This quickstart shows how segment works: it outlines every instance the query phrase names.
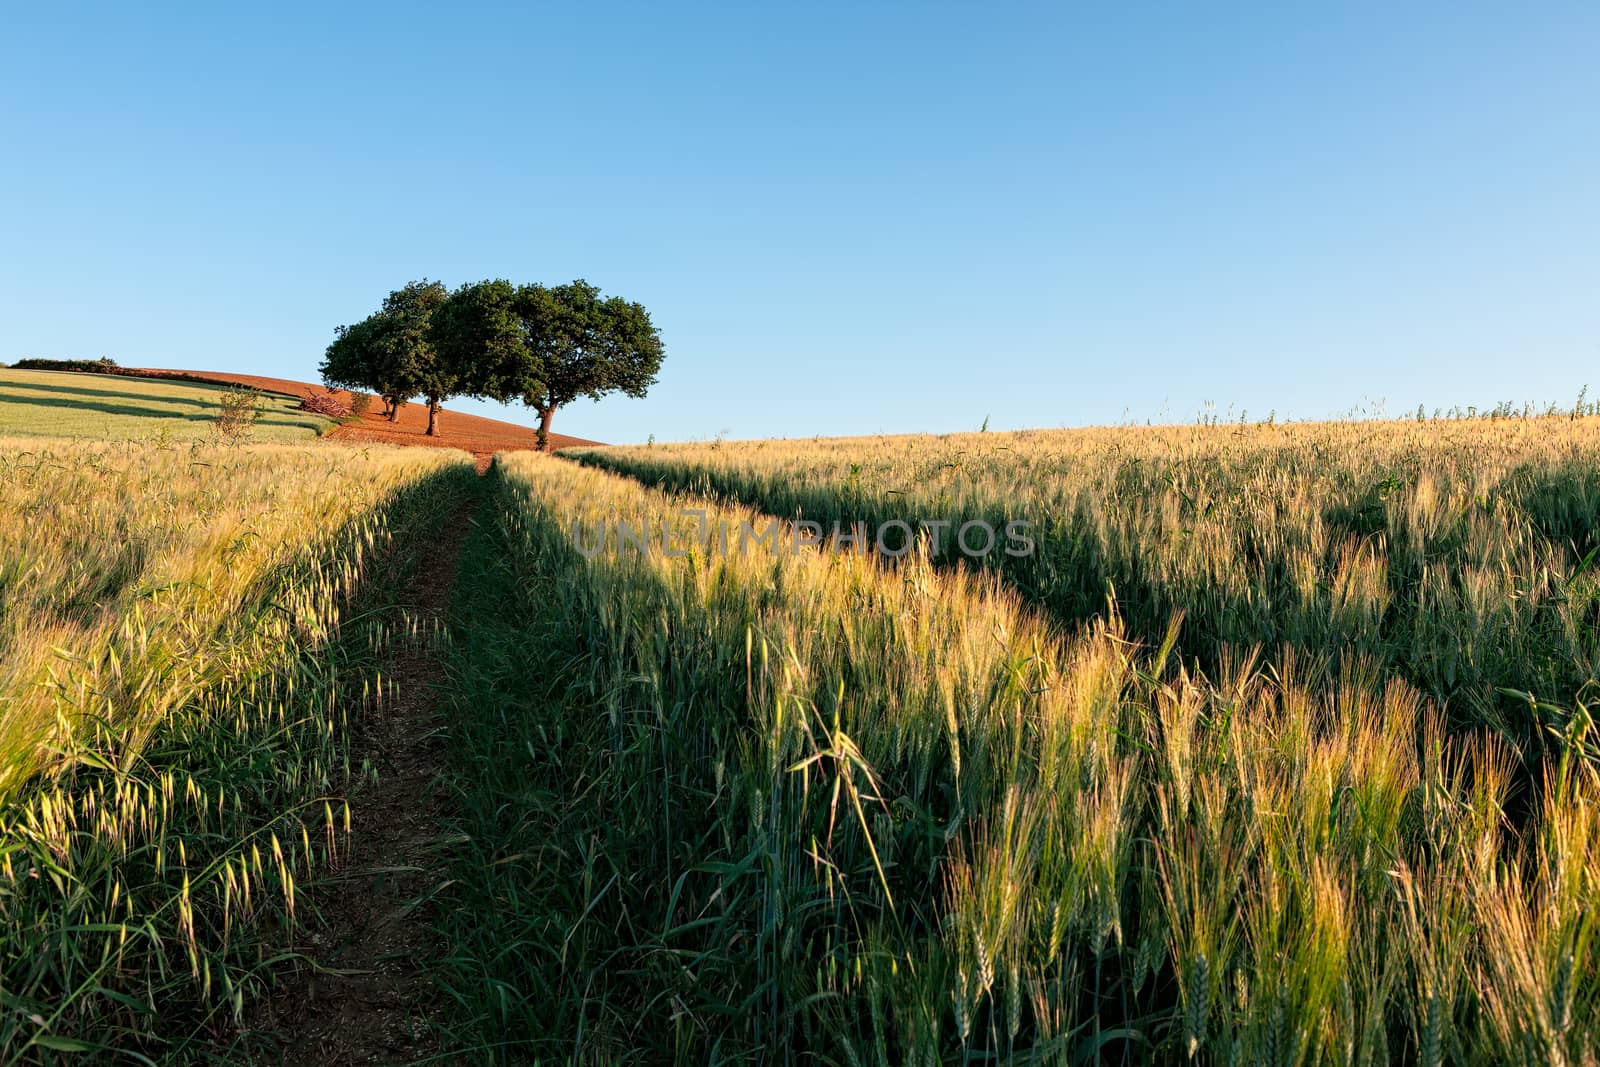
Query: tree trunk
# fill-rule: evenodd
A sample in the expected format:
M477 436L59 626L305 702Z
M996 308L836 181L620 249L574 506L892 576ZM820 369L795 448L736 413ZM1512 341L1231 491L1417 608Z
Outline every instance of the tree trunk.
M549 439L549 433L556 407L552 406L539 410L540 422L537 432L538 444L538 451L550 452Z
M396 422L400 405L399 397L389 396L384 398L388 406L387 417L390 422Z
M431 396L428 398L429 412L428 426L426 436L438 436L438 420L440 405L439 397Z

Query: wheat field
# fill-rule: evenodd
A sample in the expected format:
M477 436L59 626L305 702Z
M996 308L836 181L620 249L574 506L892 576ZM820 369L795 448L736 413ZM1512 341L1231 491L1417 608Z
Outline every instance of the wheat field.
M215 1022L242 1019L247 993L265 987L272 944L294 920L296 883L335 858L350 815L337 798L352 770L345 763L351 712L381 698L384 682L363 647L380 643L395 617L352 628L344 616L361 590L436 519L421 502L471 463L427 450L353 450L290 445L161 447L131 442L0 440L0 888L0 1057L9 1062L121 1049L126 1057L167 1060Z
M1600 884L1600 787L1589 713L1594 673L1594 423L1539 421L1139 430L671 446L591 451L580 459L630 478L542 458L510 458L499 466L503 607L523 623L489 636L459 680L481 722L461 728L479 768L461 780L463 797L494 798L468 826L505 844L479 868L534 852L542 862L477 885L499 908L467 938L522 995L480 999L489 1027L583 1062L835 1062L1342 1062L1592 1062L1600 1033L1600 973L1591 907ZM922 517L1034 519L1038 555L967 561L928 542L896 562L860 552L727 552L698 523L762 524L764 514L832 522ZM678 533L680 556L584 534L620 520ZM542 681L507 704L505 666L542 653ZM466 991L491 979L464 967L452 980ZM506 822L506 806L539 816Z
M359 740L401 704L392 668L416 646L436 657L438 716L422 723L442 800L418 867L423 896L403 902L423 989L424 1062L959 1064L1594 1064L1600 1041L1600 774L1593 720L1600 529L1600 425L1588 418L1499 418L690 444L499 456L483 478L464 453L337 446L10 440L0 448L0 1057L9 1061L275 1062L255 1032L291 974L335 972L313 948L354 936L327 907L342 881L399 861L360 853L386 764ZM458 535L447 615L436 629L410 611L414 567ZM1030 551L968 552L961 529L1023 522ZM899 521L912 533L899 552L833 534Z

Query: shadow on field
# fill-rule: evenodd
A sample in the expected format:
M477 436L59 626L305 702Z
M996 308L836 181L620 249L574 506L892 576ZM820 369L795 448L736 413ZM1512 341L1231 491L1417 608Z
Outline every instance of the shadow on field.
M33 392L44 392L125 401L138 395L127 392L86 387L26 382L6 382L7 389L21 389ZM151 397L151 401L166 404L205 408L215 406L215 401L193 397L173 396ZM213 392L222 393L219 388Z
M106 414L163 420L173 420L195 422L213 422L220 413L219 409L201 405L198 410L191 412L176 412L165 408L123 403L21 395L7 390L0 390L0 403L10 403L54 409L68 409L99 412ZM267 411L261 413L256 420L257 426L278 426L316 430L320 424L306 419L292 417L289 413ZM107 394L126 399L126 394ZM193 404L193 401L175 401L176 403Z
M833 828L827 801L804 806L797 773L746 773L763 762L750 695L746 612L759 602L732 590L712 604L681 598L674 582L644 569L625 578L637 597L625 610L670 616L673 637L656 674L639 666L631 627L607 620L606 564L581 557L564 529L498 467L490 471L491 516L469 534L454 602L448 740L460 845L435 911L451 949L441 968L457 1041L478 1062L790 1062L836 1046L833 1027L870 1015L862 983L810 997L801 991L820 957L846 944L882 946L883 959L935 940L943 908L939 868L956 793L949 767L920 778L907 768L919 743L908 742L901 760L879 759L873 769L903 818L878 830L892 857L893 902L873 889L865 838L846 816ZM802 759L801 729L785 732L779 769ZM674 1024L657 1026L655 1006L671 1003ZM828 893L848 876L852 893ZM938 818L907 817L937 807ZM730 640L707 643L712 628ZM799 846L779 850L774 835Z
M1322 665L1334 677L1366 660L1398 673L1469 726L1498 721L1499 688L1521 690L1569 705L1591 680L1581 645L1596 638L1572 631L1563 597L1547 597L1514 613L1501 606L1453 626L1458 633L1478 633L1477 641L1457 641L1435 633L1426 614L1447 610L1464 620L1473 595L1464 585L1469 531L1461 521L1435 532L1428 546L1433 585L1426 585L1421 559L1389 542L1392 513L1403 501L1370 487L1348 486L1327 501L1322 519L1333 532L1315 584L1301 581L1286 546L1245 522L1227 522L1190 509L1157 533L1174 544L1108 536L1102 511L1088 495L1036 520L1036 551L1020 558L993 554L978 562L948 551L932 560L937 565L991 571L1069 631L1105 613L1111 599L1130 632L1155 647L1178 612L1185 614L1176 649L1207 672L1220 672L1252 647ZM869 527L907 518L898 500L775 479L744 479L692 463L638 462L595 452L573 458L667 493L736 502L773 516L810 518L824 525L865 521ZM1600 543L1600 471L1572 462L1516 468L1485 491L1483 510L1511 509L1568 553L1564 565L1575 566ZM1221 523L1233 540L1227 547L1242 569L1228 576L1170 563L1185 558L1194 530ZM1377 560L1386 597L1344 603L1337 589L1342 565L1366 552ZM1158 473L1129 467L1107 491L1118 497L1158 497L1167 490ZM972 511L951 520L983 519L999 529L1010 513ZM1528 751L1537 751L1536 725L1508 734ZM1600 632L1599 604L1591 628Z

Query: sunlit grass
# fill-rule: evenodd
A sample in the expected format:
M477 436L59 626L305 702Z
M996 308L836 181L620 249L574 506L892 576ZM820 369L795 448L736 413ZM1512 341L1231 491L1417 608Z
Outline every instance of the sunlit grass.
M1592 1063L1600 1040L1600 779L1593 726L1600 431L1582 419L1164 429L603 450L586 455L633 478L531 453L500 458L474 526L444 654L453 817L432 911L451 947L439 958L446 1045L470 1062L959 1064L1206 1063ZM387 585L472 486L469 463L441 452L8 441L0 450L0 1034L6 1060L108 1048L170 1062L227 1037L273 974L362 814L343 805L353 724L392 695L377 665L411 624L383 608ZM1039 552L991 567L925 546L897 563L868 553L695 548L700 506L712 525L765 527L769 512L822 520L1032 518ZM681 552L578 551L573 531L620 522L676 533Z
M542 456L504 461L496 538L481 565L507 624L464 651L456 666L461 692L457 780L472 848L457 867L451 967L458 1003L476 1016L482 1057L547 1054L584 1062L1081 1063L1097 1057L1229 1063L1588 1062L1600 1034L1600 976L1591 903L1600 887L1600 795L1581 704L1563 736L1519 756L1498 731L1457 723L1379 658L1219 650L1204 672L1176 655L1192 618L1137 641L1116 614L1101 614L1071 636L992 576L913 558L892 569L865 555L608 552L586 560L572 547L572 524L625 519L688 529L682 500ZM732 505L711 517L762 521Z
M1520 747L1538 748L1543 724L1514 689L1562 710L1590 697L1600 658L1600 419L1547 418L1172 427L677 445L579 451L568 454L666 488L721 495L775 514L831 522L935 519L1033 522L1037 551L1019 558L997 552L982 560L1061 622L1092 620L1113 594L1132 632L1153 641L1176 611L1188 618L1180 649L1214 669L1227 648L1261 647L1274 660L1286 645L1308 660L1371 661L1445 704L1454 721L1497 726ZM947 538L942 560L970 564Z
M133 443L0 441L0 853L0 1059L37 1060L62 1051L181 1060L185 1043L221 1037L242 1018L249 995L263 989L295 923L308 919L302 888L338 855L352 821L342 796L354 718L388 694L374 655L405 622L387 613L346 620L350 604L379 605L371 586L400 567L445 501L471 470L466 458L441 452L292 446L163 448Z
M211 436L226 387L112 375L0 368L0 438L22 436L110 439L162 439L187 442ZM333 420L301 410L297 399L262 393L252 438L261 441L306 441L334 426Z

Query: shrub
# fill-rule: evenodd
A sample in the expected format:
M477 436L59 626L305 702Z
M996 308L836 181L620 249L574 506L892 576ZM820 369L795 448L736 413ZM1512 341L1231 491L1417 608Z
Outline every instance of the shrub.
M37 358L22 359L13 365L13 369L66 371L85 373L99 373L114 374L120 371L119 365L107 356L92 360L78 359L60 360Z
M351 415L364 416L369 412L373 398L370 394L362 393L353 393L348 406Z
M216 420L216 430L220 437L229 443L241 443L249 437L260 414L259 405L262 394L257 390L240 388L226 391L221 397L221 411Z

